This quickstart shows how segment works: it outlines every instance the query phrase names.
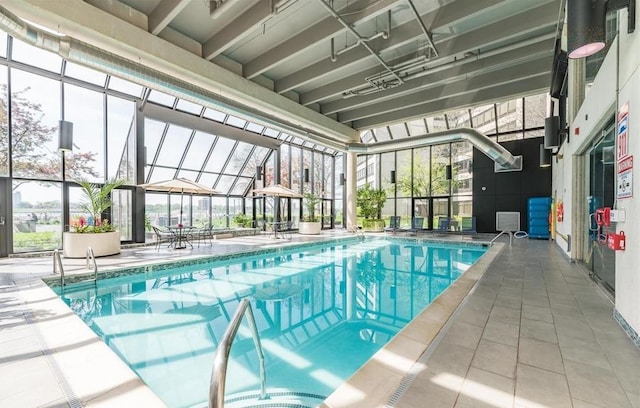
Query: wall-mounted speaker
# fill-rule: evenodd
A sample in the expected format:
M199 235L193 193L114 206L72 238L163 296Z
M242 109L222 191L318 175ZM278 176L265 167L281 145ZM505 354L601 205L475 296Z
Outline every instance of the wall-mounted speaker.
M395 170L392 170L390 173L390 183L395 184L396 182L396 174Z
M339 178L339 185L342 186L345 184L345 177L344 173L340 173Z
M310 172L308 168L305 168L304 171L304 182L307 182L307 184L310 180Z
M256 180L260 181L261 179L262 181L262 166L257 166L256 169Z
M446 175L446 180L451 180L452 178L452 167L451 165L447 165L445 169Z

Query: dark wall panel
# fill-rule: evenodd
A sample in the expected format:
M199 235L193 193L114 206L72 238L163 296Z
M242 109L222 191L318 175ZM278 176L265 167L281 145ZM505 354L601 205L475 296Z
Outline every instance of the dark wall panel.
M528 230L527 217L527 202L530 197L536 197L551 196L551 167L543 168L539 167L539 145L543 143L543 138L535 138L500 143L513 154L523 156L523 170L518 172L495 173L493 161L480 151L474 148L473 165L473 214L476 218L478 232L495 232L495 211L511 211L520 212L521 224L521 230Z

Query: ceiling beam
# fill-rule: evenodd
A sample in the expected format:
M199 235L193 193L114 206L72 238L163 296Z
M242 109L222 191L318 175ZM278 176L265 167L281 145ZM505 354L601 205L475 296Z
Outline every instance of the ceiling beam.
M396 98L440 85L464 79L472 74L484 73L508 67L545 56L550 56L553 52L552 48L555 30L548 35L544 36L540 41L518 48L480 59L476 55L447 64L430 68L420 73L420 77L411 80L407 79L405 83L395 88L366 95L358 95L333 101L321 105L320 112L326 115L338 112L357 108L388 99Z
M529 30L535 30L548 25L556 25L558 16L558 0L554 0L526 11L467 33L436 43L440 58L453 55L483 46L489 43L500 41L513 36L519 35ZM364 58L370 57L369 53L360 46L344 53L333 63L329 57L276 81L275 86L276 92L282 93L311 82L334 75L335 71L353 64ZM413 41L424 34L416 23L411 21L392 29L391 39L381 42L379 53L392 53L395 49ZM439 22L432 30L441 29L459 20L460 10L455 7L458 2L453 2L441 7L440 14L437 10L422 17ZM429 15L434 13L438 16Z
M475 76L465 80L439 86L398 98L400 102L396 103L391 100L383 101L363 107L339 113L338 118L340 122L344 123L379 115L394 111L401 111L414 106L422 105L426 101L432 101L440 99L449 98L462 94L471 93L476 93L480 90L492 87L498 84L504 84L543 74L547 75L550 83L550 73L552 58L551 53L547 56L531 61L527 61L514 66Z
M272 0L260 0L245 12L237 16L222 29L203 44L203 58L210 60L220 54L225 50L234 45L243 39L248 35L254 32L257 28L271 17L273 13Z
M282 43L268 50L245 64L244 69L244 76L250 79L255 77L280 64L285 63L293 57L311 47L324 41L329 41L330 37L343 33L347 31L334 17L327 17ZM397 4L397 0L382 0L369 7L365 7L369 2L353 5L348 8L362 8L363 10L347 18L352 25L360 24L377 16L387 11Z
M396 111L372 117L355 121L351 124L354 128L363 131L388 125L404 121L409 121L414 119L418 119L452 109L459 109L476 105L491 103L538 92L548 91L549 85L549 74L546 72L533 77L521 79L507 84L500 84L474 92L429 102L400 111Z
M167 27L170 23L190 2L190 0L162 0L153 10L149 15L148 20L148 31L157 36L165 27Z

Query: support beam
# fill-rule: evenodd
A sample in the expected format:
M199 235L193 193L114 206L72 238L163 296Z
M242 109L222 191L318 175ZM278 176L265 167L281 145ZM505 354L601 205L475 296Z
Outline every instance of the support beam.
M400 86L384 91L341 99L321 105L321 112L326 115L343 111L359 108L373 103L409 95L418 91L433 88L437 86L458 81L481 74L505 68L544 57L551 57L553 50L548 47L554 37L555 33L551 33L541 41L482 59L474 56L430 69L428 68L420 73L420 77L410 80Z
M244 71L244 76L250 79L265 72L273 67L287 62L291 58L306 50L323 42L328 42L330 38L346 32L346 30L334 17L327 17L317 23L257 57L245 64ZM397 0L384 0L373 3L369 8L367 2L357 3L350 8L361 8L364 10L349 17L350 23L355 26L378 16L384 13L396 5ZM345 9L341 9L340 12L345 11Z
M458 81L411 94L407 96L401 96L401 103L394 103L387 100L339 114L339 121L343 123L376 116L393 111L403 111L413 106L419 106L425 103L466 94L473 94L485 89L518 81L540 75L549 75L549 69L553 55L549 55L533 61L528 61L514 66L475 76L466 81Z
M217 56L230 47L234 45L243 39L248 35L252 34L257 28L271 17L273 12L272 5L272 0L261 0L245 12L238 16L226 25L224 29L217 33L203 44L203 58L209 60Z
M509 38L520 36L527 32L533 32L548 26L553 26L557 24L559 0L554 0L518 14L507 19L489 24L474 31L465 33L440 42L435 43L441 58L452 56L492 44L503 42ZM275 91L281 93L318 80L326 81L327 77L334 77L338 75L340 68L360 63L366 58L371 58L370 54L360 46L341 55L335 63L328 57L275 82ZM410 43L423 35L419 27L414 21L393 28L393 36L377 49L381 54L392 53L398 48ZM457 20L453 20L440 25L435 29L441 29ZM458 3L454 2L448 4L442 8Z
M170 23L190 2L190 0L162 0L149 15L148 20L148 31L157 36L165 27L167 27Z
M516 81L506 85L502 84L481 90L475 93L470 93L453 97L430 102L414 106L405 110L397 111L351 122L353 127L362 131L396 123L400 121L407 121L419 118L423 118L427 112L434 114L448 110L488 103L493 103L497 101L516 97L528 92L532 93L548 91L549 81L549 74L546 72L537 76Z
M356 201L357 179L357 154L353 152L346 152L346 186L345 190L346 206L345 210L346 214L346 225L348 232L357 229L357 205Z

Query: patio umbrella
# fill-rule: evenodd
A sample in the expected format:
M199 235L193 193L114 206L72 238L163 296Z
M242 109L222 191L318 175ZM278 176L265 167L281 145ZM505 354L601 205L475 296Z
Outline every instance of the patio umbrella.
M158 191L172 193L181 193L180 213L179 224L182 224L183 206L183 197L184 193L193 194L207 194L211 195L216 194L221 194L221 192L187 179L181 178L175 178L175 179L160 181L152 183L146 183L139 186L145 189L152 191Z
M252 190L253 193L256 194L274 197L281 197L300 198L304 197L302 195L290 189L279 184L269 186Z

